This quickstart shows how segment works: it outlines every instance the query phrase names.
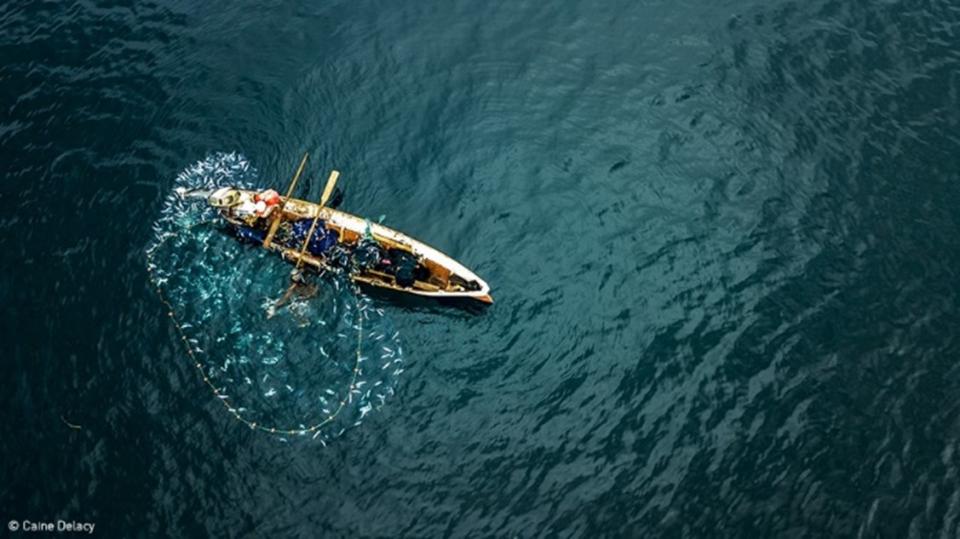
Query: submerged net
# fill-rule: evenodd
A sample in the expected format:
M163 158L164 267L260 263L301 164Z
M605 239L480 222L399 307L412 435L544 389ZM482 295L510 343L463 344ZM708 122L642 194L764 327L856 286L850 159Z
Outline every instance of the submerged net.
M345 276L334 274L311 278L311 297L294 295L293 300L278 308L277 301L288 285L291 265L269 252L233 239L205 203L189 203L172 194L155 228L156 239L147 251L149 273L192 362L214 395L234 418L251 428L287 437L305 436L325 442L360 424L367 414L383 405L393 394L398 376L403 372L403 356L399 336L382 310L354 287ZM180 174L176 186L190 189L222 186L251 187L256 175L242 157L230 153L209 157Z

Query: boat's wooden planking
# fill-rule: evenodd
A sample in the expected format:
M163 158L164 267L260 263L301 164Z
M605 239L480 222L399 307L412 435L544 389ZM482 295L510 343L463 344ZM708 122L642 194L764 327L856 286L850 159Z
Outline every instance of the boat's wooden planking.
M471 298L487 303L492 303L488 284L471 271L449 256L411 237L377 223L370 222L355 215L298 199L285 198L281 210L283 218L275 220L322 219L326 228L337 232L341 243L355 245L368 232L383 247L403 250L414 254L429 271L430 281L415 281L412 288L398 287L393 276L386 273L369 270L353 276L354 280L362 283L403 292L434 297L456 297ZM310 254L272 244L269 248L279 251L286 259L321 269L324 263ZM476 282L476 289L471 289L464 285Z

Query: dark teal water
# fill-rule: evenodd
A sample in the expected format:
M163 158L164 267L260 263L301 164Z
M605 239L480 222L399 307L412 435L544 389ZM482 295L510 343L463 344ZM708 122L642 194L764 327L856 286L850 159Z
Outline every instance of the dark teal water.
M954 537L960 533L958 275L960 264L960 8L944 0L741 2L254 2L9 2L0 7L0 296L3 349L0 519L72 519L96 522L101 536L417 536ZM259 169L265 185L284 185L305 150L313 157L300 194L317 199L329 168L342 170L346 209L384 221L456 256L490 282L498 303L484 313L377 299L403 337L408 365L392 401L329 445L281 442L234 422L199 380L147 280L144 254L166 197L180 171L216 152L239 152Z

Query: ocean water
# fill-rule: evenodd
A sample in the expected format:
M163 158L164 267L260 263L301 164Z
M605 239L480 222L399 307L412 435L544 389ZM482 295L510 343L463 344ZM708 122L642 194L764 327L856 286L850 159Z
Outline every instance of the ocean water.
M0 521L95 521L98 536L332 537L344 536L473 537L956 537L960 532L960 356L958 296L960 257L960 8L948 1L478 2L8 2L0 6L0 301L2 307ZM326 446L307 439L284 442L236 422L201 381L148 278L146 252L177 175L215 154L241 155L257 169L262 186L283 187L306 150L312 156L298 195L317 199L330 168L340 169L345 210L372 217L450 253L490 282L496 303L485 311L383 297L373 299L402 337L407 365L392 399Z

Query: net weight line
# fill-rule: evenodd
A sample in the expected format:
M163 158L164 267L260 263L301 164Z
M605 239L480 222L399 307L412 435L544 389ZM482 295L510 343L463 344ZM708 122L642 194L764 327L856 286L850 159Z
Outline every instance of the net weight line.
M264 426L243 416L237 407L231 406L230 396L223 393L208 376L176 314L175 309L163 291L163 279L156 276L155 252L170 239L176 237L176 232L165 233L160 240L148 249L146 253L149 278L165 307L178 335L184 343L185 350L199 372L203 380L213 393L216 398L234 418L252 429L273 434L296 435L306 435L314 432L314 439L319 435L320 429L333 422L340 413L352 399L353 392L357 389L356 384L359 373L362 354L363 316L358 300L356 307L357 325L357 345L356 358L346 398L341 399L337 408L320 422L306 427L296 428L281 428ZM187 226L183 231L190 231L199 226L213 224L213 221L204 221Z

